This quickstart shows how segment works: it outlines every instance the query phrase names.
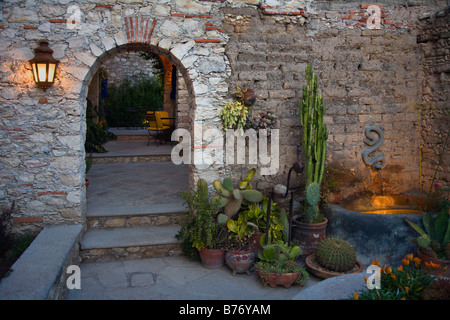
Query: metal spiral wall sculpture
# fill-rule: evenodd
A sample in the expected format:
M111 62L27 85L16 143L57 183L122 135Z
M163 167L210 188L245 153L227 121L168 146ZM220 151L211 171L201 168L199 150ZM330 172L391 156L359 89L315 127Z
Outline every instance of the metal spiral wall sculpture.
M385 158L383 154L380 155L372 159L369 159L369 154L375 152L381 145L384 139L384 135L381 129L375 126L368 126L365 130L365 134L366 138L364 138L363 142L371 147L362 153L363 162L367 165L371 165L373 169L378 171L382 169L386 164ZM378 137L373 134L373 132L377 133Z

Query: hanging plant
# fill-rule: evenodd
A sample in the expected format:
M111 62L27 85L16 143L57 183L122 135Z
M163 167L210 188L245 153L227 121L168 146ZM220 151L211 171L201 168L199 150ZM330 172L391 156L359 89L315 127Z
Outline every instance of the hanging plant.
M235 102L231 101L226 103L220 115L224 125L224 130L231 129L238 129L242 132L247 121L248 114L248 110L246 106L242 102L238 101Z
M248 88L242 89L238 86L236 86L237 90L234 92L233 93L234 96L241 101L244 105L248 106L253 105L256 100L256 96L254 91L253 90Z

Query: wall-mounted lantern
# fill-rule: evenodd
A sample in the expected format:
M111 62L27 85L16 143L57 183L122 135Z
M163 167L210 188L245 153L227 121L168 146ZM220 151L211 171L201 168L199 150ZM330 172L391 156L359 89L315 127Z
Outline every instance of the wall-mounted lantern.
M39 47L34 49L35 53L35 57L30 61L32 68L33 72L33 76L37 86L45 91L53 84L57 65L60 62L52 57L53 50L49 48L47 40L40 40Z

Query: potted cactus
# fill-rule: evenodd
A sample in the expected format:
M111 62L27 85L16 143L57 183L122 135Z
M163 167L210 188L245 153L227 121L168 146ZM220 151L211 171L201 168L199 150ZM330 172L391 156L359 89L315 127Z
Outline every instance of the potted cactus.
M327 237L319 242L315 252L306 258L306 264L313 274L320 278L324 279L341 275L348 273L362 272L362 264L356 258L356 253L354 247L346 241L342 239L331 237Z
M238 188L234 188L231 178L227 177L221 182L217 180L212 183L219 195L212 198L212 201L217 204L219 208L223 208L223 213L218 213L218 224L226 224L228 232L228 248L225 256L225 260L228 266L233 270L233 274L247 272L255 260L255 255L253 251L251 238L254 233L258 231L258 227L254 224L248 221L244 212L239 213L243 205L260 202L264 199L261 192L252 189L251 180L256 173L256 169L251 169L244 181L240 182ZM234 217L238 215L237 219Z
M300 119L303 129L302 147L306 160L304 169L305 175L305 201L302 214L294 216L293 220L294 224L293 235L297 240L302 250L302 255L307 256L313 252L319 241L325 237L326 233L327 219L319 212L320 190L320 186L323 178L326 156L326 150L328 135L328 131L326 126L323 122L325 111L325 107L322 95L319 93L317 76L314 73L311 65L307 65L305 77L307 81L307 85L303 87L303 97L300 106Z
M299 246L293 245L290 246L282 241L264 246L262 254L259 254L260 261L256 263L255 268L257 275L264 285L268 284L271 288L281 285L288 289L292 284L304 285L309 278L309 276L305 269L300 267L295 260L300 253L301 250Z
M182 192L188 211L185 217L185 221L175 237L182 242L182 246L186 254L193 256L191 248L197 249L203 266L207 268L219 268L224 266L224 256L225 254L224 245L226 238L225 225L217 222L217 213L219 205L214 200L210 200L206 180L200 179L197 183L197 190L193 193Z

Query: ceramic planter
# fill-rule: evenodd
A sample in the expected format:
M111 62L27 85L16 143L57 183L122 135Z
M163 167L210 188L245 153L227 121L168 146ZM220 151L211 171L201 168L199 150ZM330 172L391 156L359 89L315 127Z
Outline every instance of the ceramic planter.
M314 224L299 222L300 216L293 216L293 225L292 229L293 233L293 237L301 248L301 254L304 258L308 256L314 252L318 244L321 240L325 238L326 234L326 229L328 221L326 218L324 222Z
M362 272L363 268L361 262L357 260L353 269L347 272L337 272L328 270L321 267L317 262L315 258L315 254L313 253L306 258L306 264L307 266L313 274L319 278L324 279L330 278L343 275L345 274Z
M300 272L287 273L267 272L261 271L258 267L256 271L256 272L261 281L265 284L267 284L271 287L274 288L279 285L280 285L286 288L290 288L295 282L298 279Z
M421 265L420 263L421 268L427 271L427 273L432 274L430 275L440 276L444 278L450 279L450 260L444 260L428 256L422 251L420 247L417 250L417 254L419 259L421 260ZM425 262L431 262L434 264L438 264L439 266L438 268L434 269L425 267Z
M206 268L214 269L223 267L225 263L225 251L222 249L214 249L201 248L199 251L200 258L203 266Z
M255 255L252 249L248 250L230 250L226 252L225 257L226 264L230 267L233 272L233 277L237 273L245 273L249 274L249 270L255 261Z

